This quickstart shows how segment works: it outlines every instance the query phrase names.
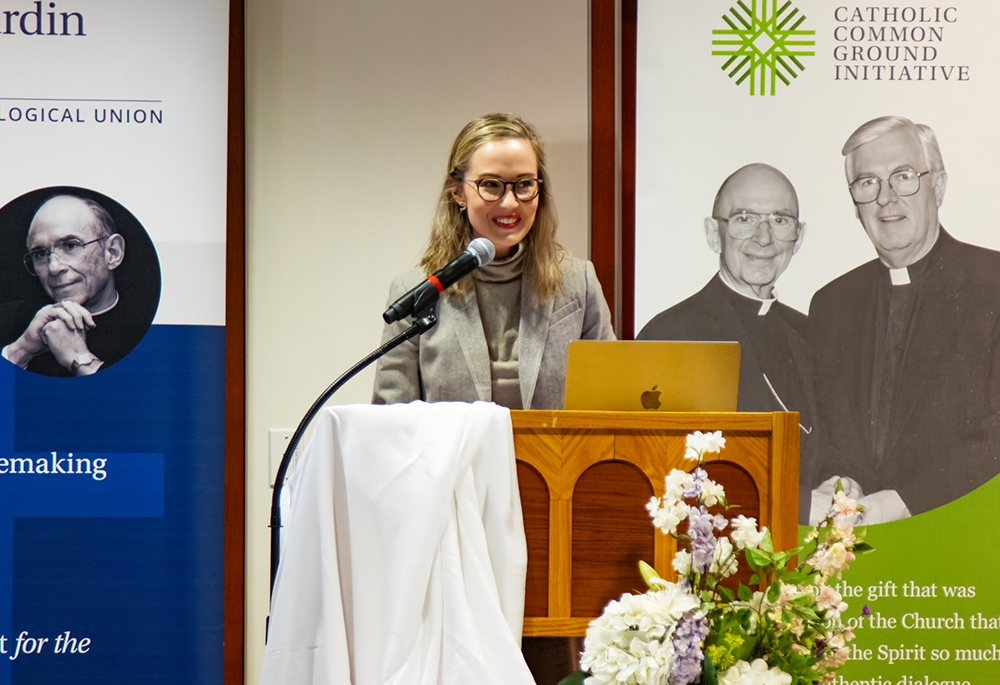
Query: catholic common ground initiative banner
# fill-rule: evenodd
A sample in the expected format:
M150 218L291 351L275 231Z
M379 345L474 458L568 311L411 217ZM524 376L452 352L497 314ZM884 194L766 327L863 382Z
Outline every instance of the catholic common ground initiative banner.
M638 17L636 251L636 330L656 315L700 291L719 271L719 256L706 241L706 218L712 217L715 194L727 176L747 163L762 162L782 171L794 186L806 232L776 286L779 301L807 314L813 295L825 285L877 257L850 195L840 148L856 128L874 118L895 114L929 126L937 136L947 175L938 216L947 232L961 243L1000 251L1000 235L995 220L1000 150L1000 43L994 37L1000 22L1000 3L958 0L940 4L865 3L819 0L640 0ZM878 550L858 560L840 584L857 634L850 662L837 682L902 685L957 683L989 685L1000 681L1000 591L995 570L1000 560L1000 480L987 471L968 492L910 518L869 526L869 540ZM973 280L974 265L957 261L939 277L960 284L943 296L928 285L912 307L916 320L936 305L941 317L906 327L904 367L917 352L936 349L925 339L948 342L900 377L916 389L899 401L941 412L967 409L969 399L996 395L996 367L970 378L961 397L928 397L920 383L938 383L943 364L959 375L967 358L997 353L996 331L980 331L998 312L975 303L996 301L1000 277ZM910 440L916 465L920 439L940 450L940 488L972 461L997 464L996 443L969 444L967 456L950 448L951 428L930 436L919 427L889 439ZM850 298L835 304L857 328L872 329L860 311L873 316L869 288L858 287ZM896 476L900 492L918 477L904 456ZM965 247L948 247L993 264L994 254ZM973 304L961 322L945 322L971 298ZM955 434L974 422L968 415L955 418ZM973 418L995 426L997 405L990 414ZM924 276L916 265L909 272L915 280ZM935 176L923 176L920 183L933 184ZM921 484L933 495L935 482ZM841 283L859 283L854 275Z
M0 359L0 685L36 683L217 683L222 681L223 525L223 395L228 2L220 0L3 0L0 7L0 335L6 361Z

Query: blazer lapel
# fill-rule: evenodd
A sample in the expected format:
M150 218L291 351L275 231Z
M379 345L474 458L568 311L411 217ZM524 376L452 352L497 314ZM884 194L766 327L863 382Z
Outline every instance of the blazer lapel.
M523 409L530 409L536 385L554 303L554 298L549 298L537 304L533 299L532 292L533 279L526 269L521 280L521 316L519 330L519 360L518 369Z
M445 300L454 309L453 327L481 401L492 401L492 387L489 355L476 295L474 288L464 296L452 295Z

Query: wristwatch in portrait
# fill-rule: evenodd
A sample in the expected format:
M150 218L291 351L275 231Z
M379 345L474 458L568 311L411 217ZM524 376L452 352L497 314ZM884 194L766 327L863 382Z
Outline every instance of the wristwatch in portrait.
M78 375L80 368L101 361L90 352L78 355L72 362L71 367L71 371L74 375Z

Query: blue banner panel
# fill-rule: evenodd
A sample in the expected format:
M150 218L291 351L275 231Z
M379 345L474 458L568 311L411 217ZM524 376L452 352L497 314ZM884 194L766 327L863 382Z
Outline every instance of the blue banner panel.
M0 363L0 685L72 683L218 683L222 680L223 458L223 373L224 329L219 326L154 326L126 359L87 378L50 378Z

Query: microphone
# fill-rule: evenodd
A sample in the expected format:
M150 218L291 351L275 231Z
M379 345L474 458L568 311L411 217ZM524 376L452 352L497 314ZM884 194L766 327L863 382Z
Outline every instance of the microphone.
M495 247L488 239L480 237L472 240L466 250L456 258L398 299L381 315L388 325L416 312L420 312L435 302L445 290L462 278L478 268L491 262L495 256Z

